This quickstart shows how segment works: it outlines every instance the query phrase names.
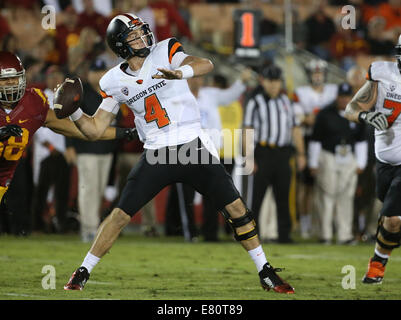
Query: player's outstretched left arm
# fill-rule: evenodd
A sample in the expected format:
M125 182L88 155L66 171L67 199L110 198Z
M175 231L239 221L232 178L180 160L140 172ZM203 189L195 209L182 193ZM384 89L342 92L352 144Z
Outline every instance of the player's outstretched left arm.
M170 80L181 79L186 79L198 76L202 76L212 71L214 67L213 63L209 59L193 56L187 56L183 61L180 66L180 67L174 70L171 70L163 68L158 68L158 73L152 76L152 78L157 79L166 79Z
M61 119L57 119L55 112L51 109L49 109L44 126L48 127L55 132L61 134L68 137L91 141L98 140L110 140L124 138L132 139L135 134L135 129L127 129L111 127L109 125L112 120L108 121L107 118L109 117L113 118L115 116L107 111L99 110L100 113L104 113L104 124L105 128L103 129L99 128L99 131L96 131L95 127L91 128L89 135L87 130L85 130L86 134L81 131L74 122L67 118ZM90 128L94 121L90 116L84 116L79 119L82 126L86 126ZM132 137L129 137L130 134ZM109 116L112 115L113 117Z

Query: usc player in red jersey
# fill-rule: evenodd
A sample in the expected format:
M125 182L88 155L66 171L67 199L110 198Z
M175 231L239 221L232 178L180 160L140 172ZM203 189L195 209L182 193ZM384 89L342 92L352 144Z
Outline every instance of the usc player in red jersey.
M0 201L1 201L12 179L19 160L28 144L39 127L44 126L49 128L56 132L69 137L78 138L85 140L90 140L80 132L71 120L67 118L63 119L58 119L52 109L50 109L46 95L40 89L34 88L26 89L26 83L25 70L19 58L14 54L10 52L0 51ZM132 139L134 136L134 129L126 129L109 127L100 139L103 140L109 140L123 138Z

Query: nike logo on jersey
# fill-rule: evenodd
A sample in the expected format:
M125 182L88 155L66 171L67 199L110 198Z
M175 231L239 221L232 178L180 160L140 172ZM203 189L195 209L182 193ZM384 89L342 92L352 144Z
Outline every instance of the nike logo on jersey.
M25 119L27 120L19 120L18 123L21 124L26 122L30 119Z

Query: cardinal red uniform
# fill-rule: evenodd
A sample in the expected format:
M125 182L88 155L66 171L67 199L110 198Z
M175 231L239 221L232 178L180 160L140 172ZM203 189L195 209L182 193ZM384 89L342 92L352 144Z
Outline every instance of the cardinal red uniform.
M44 125L49 107L46 95L39 89L35 88L31 88L26 90L24 95L17 105L9 114L2 108L0 108L0 127L10 124L14 124L20 126L23 132L22 137L18 137L12 136L6 140L0 142L0 201L7 190L8 186L12 179L19 160L22 156L25 149L31 141L34 134L40 127Z

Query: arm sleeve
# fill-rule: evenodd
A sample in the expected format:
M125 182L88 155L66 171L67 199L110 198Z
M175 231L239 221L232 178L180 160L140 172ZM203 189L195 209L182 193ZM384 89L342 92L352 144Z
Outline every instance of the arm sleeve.
M173 69L174 69L178 68L187 55L185 53L182 44L175 38L171 38L168 43L168 56L169 62L171 65Z
M375 66L373 63L369 66L368 71L366 75L366 80L372 81L376 81L376 82L379 80L374 79L375 75L374 76Z
M110 112L114 114L115 115L118 113L119 109L119 102L109 96L107 96L107 97L103 99L102 103L100 104L99 109L102 109L108 112Z
M182 63L187 56L188 58L188 55L183 52L177 52L173 57L171 61L171 67L174 69L176 69L181 66Z
M240 80L236 80L230 87L226 89L220 89L216 95L218 102L218 106L223 106L228 105L234 101L238 100L243 93L245 92L246 88L246 86Z

